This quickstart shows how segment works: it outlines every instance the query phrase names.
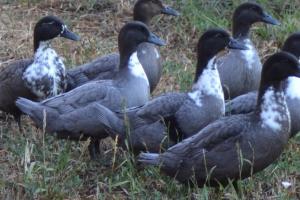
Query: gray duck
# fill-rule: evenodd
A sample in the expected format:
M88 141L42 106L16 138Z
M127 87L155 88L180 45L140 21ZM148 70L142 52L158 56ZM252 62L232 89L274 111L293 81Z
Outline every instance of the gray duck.
M141 22L135 21L126 24L120 31L118 39L120 58L120 73L111 80L106 80L92 81L63 94L54 97L43 101L39 103L28 100L24 98L21 98L16 101L16 105L25 113L29 115L36 123L38 127L43 128L43 110L45 110L47 115L46 126L46 132L52 132L59 129L59 123L63 123L63 126L73 126L73 123L65 124L68 121L60 121L58 116L67 114L70 115L75 112L79 112L79 116L82 115L82 109L90 104L99 103L114 112L120 111L128 107L132 107L144 105L148 100L150 96L149 83L146 75L137 57L137 48L140 43L147 42L162 46L166 43L148 30L147 26ZM91 155L94 157L95 146L98 148L98 140L96 141L92 141L90 148ZM97 137L107 137L107 133ZM87 123L86 125L91 125L91 123ZM84 134L83 130L80 134Z
M67 71L68 90L73 89L87 82L93 80L112 79L118 72L120 70L118 69L120 56L116 53L111 54L107 55L97 58L90 62L74 68ZM162 71L162 60L159 51L156 46L150 43L144 43L140 44L137 50L137 54L138 58L141 63L148 78L150 85L150 93L154 90L158 83L160 79ZM168 6L164 5L160 0L138 0L134 6L133 15L133 20L142 22L149 26L151 18L157 15L162 14L177 16L180 14L177 11Z
M259 78L261 73L262 67L260 59L257 51L250 38L250 29L253 24L257 22L261 22L278 26L279 22L268 14L264 10L260 5L251 2L247 2L242 4L235 9L232 20L232 33L234 38L248 47L248 51L233 50L229 50L229 52L223 56L219 57L217 60L217 67L219 71L225 97L225 99L229 99L241 95L250 91L257 90L260 82Z
M273 55L264 63L259 91L257 104L254 112L247 114L234 115L222 118L210 124L192 137L186 139L172 147L162 154L146 153L139 154L138 162L148 165L160 166L161 171L170 176L183 183L194 183L200 187L205 185L217 187L220 185L226 186L229 180L235 181L246 178L264 169L274 162L281 154L287 144L289 138L290 124L290 117L283 90L283 81L292 76L296 77L300 77L300 66L297 58L291 54L284 52L280 52Z
M284 87L286 88L285 92L287 104L290 112L291 118L291 137L295 136L300 130L300 111L297 109L300 108L300 90L298 89L300 85L300 79L296 77L289 77L284 83ZM257 100L257 91L254 91L241 95L231 100L226 103L226 115L239 114L252 112L255 108ZM286 40L283 45L282 50L290 53L296 56L300 60L300 33L297 32L290 35Z

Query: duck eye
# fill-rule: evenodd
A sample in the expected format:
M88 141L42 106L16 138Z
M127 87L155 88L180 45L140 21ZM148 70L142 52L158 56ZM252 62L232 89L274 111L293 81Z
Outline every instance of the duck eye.
M222 36L222 34L218 33L213 37L217 38L221 38Z
M44 22L43 25L51 25L55 23L54 21L49 21L51 22Z

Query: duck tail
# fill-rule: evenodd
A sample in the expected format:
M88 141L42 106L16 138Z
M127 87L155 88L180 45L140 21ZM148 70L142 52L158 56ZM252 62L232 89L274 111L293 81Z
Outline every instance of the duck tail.
M16 101L16 106L25 114L29 115L32 120L36 123L39 128L42 128L43 126L43 122L45 118L45 113L47 113L43 110L45 110L44 106L41 105L37 102L32 101L25 98L19 97ZM47 114L48 116L48 111Z
M36 108L38 105L38 103L32 101L25 98L19 97L16 101L16 106L24 113L29 115L30 116L32 115L34 110L36 110Z
M156 166L160 165L159 158L159 154L153 153L140 153L138 157L138 162L148 165L154 165Z

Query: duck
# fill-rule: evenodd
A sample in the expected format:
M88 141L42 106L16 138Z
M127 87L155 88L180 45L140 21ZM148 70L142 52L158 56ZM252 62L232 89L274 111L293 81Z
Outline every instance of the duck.
M84 141L90 138L93 145L88 146L91 159L95 159L100 156L100 149L95 147L100 146L100 140L110 136L114 141L118 141L117 144L125 150L130 151L136 155L143 151L154 152L159 152L168 147L175 144L167 140L167 131L165 125L160 121L150 122L138 117L136 113L138 111L138 107L129 108L123 111L114 112L97 102L88 105L70 112L60 114L57 112L50 112L50 114L45 115L43 106L35 102L24 99L22 99L21 109L28 115L30 116L39 128L44 128L47 133L59 139L64 139L76 141ZM46 127L43 126L45 119L47 122Z
M65 91L66 87L65 66L62 59L50 45L52 40L57 37L63 37L71 40L78 41L80 37L69 30L66 24L62 20L55 16L45 16L36 23L33 36L34 40L34 59L24 59L12 62L8 66L1 68L0 75L0 110L12 115L18 123L20 128L21 124L20 118L21 116L21 111L15 106L15 102L19 96L33 100L40 100L57 95Z
M47 118L46 123L46 131L54 131L50 129L56 127L58 116L61 115L74 112L87 106L94 103L99 103L114 112L130 107L140 106L145 104L149 100L150 96L149 82L141 64L137 56L137 49L139 44L145 42L152 43L160 46L165 45L164 41L150 31L144 23L136 21L132 21L123 26L120 31L118 39L118 43L120 56L120 62L119 67L120 71L117 76L110 80L104 80L92 81L85 84L70 91L45 100L40 102L33 102L25 98L19 98L16 102L17 107L23 112L27 114L34 120L39 128L43 127L41 121L35 121L38 117L36 117L31 113L37 113L41 116L43 113L35 111L46 111ZM94 147L98 148L98 141L92 141L90 148L91 155L94 157L93 151ZM102 136L107 138L107 135Z
M262 66L258 53L250 38L250 31L251 25L257 22L262 22L267 24L276 25L280 24L278 20L277 20L267 13L264 10L259 4L251 2L247 2L242 4L236 8L233 15L232 24L232 33L234 38L248 47L248 51L235 50L231 50L226 54L217 58L217 67L219 71L224 93L225 99L227 100L254 90L258 90L259 85L260 81L258 77L260 77Z
M73 89L89 81L93 80L97 80L110 79L117 74L119 70L118 67L120 56L116 53L112 53L95 59L93 61L71 69L67 71L68 90ZM150 92L152 93L156 87L160 79L162 72L162 59L158 49L157 50L156 46L150 43L143 43L138 46L137 52L138 58L141 63L150 83ZM174 16L178 16L181 14L179 12L172 8L163 4L161 0L138 0L135 5L133 11L133 21L140 21L149 26L151 19L155 16L161 14L169 15Z
M200 38L197 45L197 61L195 77L191 91L187 92L173 92L164 94L152 99L139 109L138 116L146 120L155 121L163 119L169 129L170 139L175 142L183 139L189 137L206 126L213 121L224 115L225 109L224 97L221 85L219 74L215 64L215 60L219 52L223 51L226 47L234 49L245 49L247 48L235 40L224 30L216 28L212 28L204 32Z
M289 77L284 83L284 87L286 88L285 92L287 104L290 112L291 118L291 129L290 136L292 137L296 135L300 130L300 123L299 125L300 117L300 111L296 108L300 108L300 92L298 88L300 84L300 79L297 77ZM257 99L257 91L253 91L248 93L241 95L227 102L226 103L226 115L240 114L252 112L255 108L255 106ZM300 32L295 32L288 37L285 41L281 49L283 51L289 52L295 56L300 62Z
M160 166L160 170L167 175L173 177L180 182L185 184L190 183L202 187L206 185L211 187L226 186L230 179L234 183L242 179L244 179L264 169L274 162L281 154L288 142L290 127L290 117L288 108L285 99L283 81L290 77L300 77L300 66L297 58L288 52L277 52L267 59L263 66L257 104L254 112L246 114L234 115L221 118L210 124L196 134L171 147L165 152L161 154L151 153L141 153L138 157L138 162L143 165L149 165Z

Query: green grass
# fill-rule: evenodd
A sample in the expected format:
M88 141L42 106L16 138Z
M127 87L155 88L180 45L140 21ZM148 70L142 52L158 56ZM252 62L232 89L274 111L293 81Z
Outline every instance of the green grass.
M114 142L110 140L103 141L101 157L98 161L90 161L87 148L88 141L79 143L71 141L59 140L50 135L43 136L43 132L34 128L28 119L25 119L26 130L22 135L18 132L15 123L0 122L0 199L202 199L239 199L232 186L221 188L219 192L211 188L200 188L184 186L174 180L159 173L159 169L152 167L141 169L134 161L134 157L131 153L115 147ZM0 19L0 33L7 33L0 36L4 38L0 43L3 48L0 50L1 62L5 58L20 58L32 55L30 36L25 35L33 30L28 26L41 16L50 13L56 14L64 18L73 30L82 36L81 43L72 43L68 41L57 40L54 45L65 58L68 66L73 66L90 60L98 55L105 54L116 50L116 33L122 25L119 20L125 21L129 18L126 11L131 9L130 5L133 5L134 0L125 0L122 5L116 0L97 1L93 0L85 1L78 0L72 1L57 1L58 5L49 6L46 1L38 0L32 1L27 6L28 0L6 0L2 12L5 16ZM168 46L162 48L161 53L165 59L164 68L164 75L158 88L156 94L172 90L186 91L190 88L194 77L195 55L195 46L200 34L209 27L222 27L230 30L232 10L243 1L237 0L169 0L165 2L172 5L182 13L181 18L161 17L154 18L152 29L169 42ZM277 161L263 171L239 183L242 189L242 195L244 199L300 199L300 135L290 141L285 151ZM275 51L289 34L300 29L300 2L293 0L282 1L278 0L258 0L264 7L281 21L281 26L275 27L258 24L253 27L252 37L262 57ZM286 189L282 186L281 181L290 181L293 187ZM20 30L23 24L23 29L18 32L9 29Z

